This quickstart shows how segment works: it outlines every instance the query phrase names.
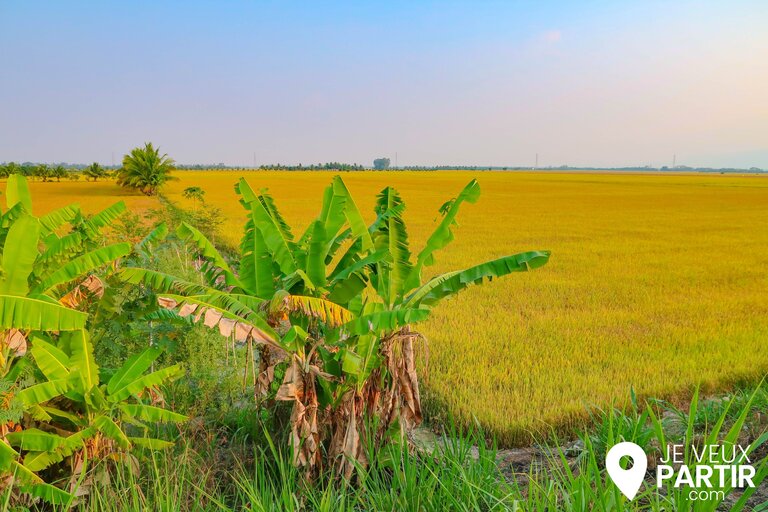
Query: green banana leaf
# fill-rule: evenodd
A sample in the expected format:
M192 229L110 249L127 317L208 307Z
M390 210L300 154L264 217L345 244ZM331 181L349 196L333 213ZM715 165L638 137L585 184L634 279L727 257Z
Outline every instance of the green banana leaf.
M429 316L430 310L426 308L415 308L387 310L380 311L363 315L342 326L342 329L348 332L352 335L362 335L370 333L378 333L396 330L406 325L423 321Z
M52 211L40 217L39 221L41 225L46 233L53 233L63 225L72 221L80 213L79 206L75 204L72 204Z
M39 337L33 337L30 350L38 367L49 381L69 378L70 368L70 359L62 350Z
M12 328L43 331L67 331L84 329L87 318L87 314L41 299L26 297L20 297L0 294L0 329L8 329Z
M36 290L40 292L45 292L50 290L55 287L72 281L112 262L131 253L131 245L128 243L118 243L112 245L96 249L72 260L62 266L49 275L44 277L42 281Z
M538 268L548 263L550 251L530 251L493 260L459 271L450 272L436 277L430 280L405 299L404 306L410 307L433 306L443 298L454 295L473 284L480 284L485 280L503 276L513 272L523 272Z
M28 215L25 215L14 221L8 232L2 256L2 263L3 275L0 281L0 293L15 295L26 295L29 290L28 281L39 253L38 248L40 225L37 219Z
M40 261L45 262L56 259L61 258L79 251L82 247L83 240L81 234L77 232L73 232L59 238L54 235L48 236L46 240L44 252L40 256Z
M377 197L376 213L382 218L374 235L376 250L387 249L391 257L391 262L386 269L380 269L377 289L379 294L387 304L393 304L402 291L406 280L412 269L412 264L410 260L411 254L409 248L407 229L403 220L400 215L386 214L399 208L403 205L402 199L394 188L387 186Z
M92 238L98 236L100 229L109 225L126 211L126 205L122 200L116 203L87 219L83 224L84 231Z
M424 266L428 266L434 264L434 252L445 247L455 238L451 228L455 223L455 219L463 202L476 203L480 196L480 187L476 179L472 179L465 187L455 199L443 205L445 209L445 213L440 223L433 233L428 239L424 248L417 257L417 261L404 285L404 291L406 292L415 288L421 284L421 271Z
M38 384L25 388L17 393L17 397L25 406L30 407L40 404L66 393L69 389L69 378L64 379L59 379Z
M136 418L140 420L154 422L165 422L178 423L186 421L188 419L186 416L158 407L141 404L124 404L119 406L120 410L132 418Z
M133 437L129 437L130 442L135 445L154 450L161 450L166 449L172 447L174 443L162 440L151 438Z
M124 449L130 448L131 444L129 439L119 426L109 417L103 415L96 417L93 421L93 425L106 437L116 442L118 446Z
M116 389L114 393L109 394L108 399L111 403L116 403L124 400L131 396L139 393L150 387L158 386L168 381L180 377L184 372L182 365L179 364L170 366L141 377L122 386Z
M340 176L335 176L333 182L334 194L345 197L345 203L344 214L351 230L353 238L360 238L362 242L362 249L367 252L373 248L373 242L363 218L353 199L351 194Z
M61 436L47 432L34 428L30 428L17 432L11 432L6 435L6 440L13 446L24 451L52 451L65 444L65 438Z
M168 225L164 222L162 222L156 226L139 242L135 245L134 249L140 253L146 253L158 243L166 239L169 232Z
M297 268L289 243L280 227L276 221L269 213L259 200L250 203L251 217L255 226L261 233L263 240L272 256L273 261L276 262L283 274L289 274L295 271Z
M240 246L241 250L240 279L246 289L258 297L266 299L272 296L275 290L273 263L271 255L260 230L256 228L253 219L249 219L246 223L246 229Z
M191 241L198 249L202 256L212 261L223 273L227 284L237 286L241 285L227 262L211 242L197 229L186 223L182 223L176 230L177 235L180 239Z
M129 358L115 374L110 379L107 384L107 393L113 394L138 378L147 370L151 367L152 363L157 359L162 352L161 348L151 347Z
M8 209L10 209L18 203L22 204L25 210L30 214L32 213L32 206L31 197L25 177L19 174L13 174L8 177L6 187L6 204Z

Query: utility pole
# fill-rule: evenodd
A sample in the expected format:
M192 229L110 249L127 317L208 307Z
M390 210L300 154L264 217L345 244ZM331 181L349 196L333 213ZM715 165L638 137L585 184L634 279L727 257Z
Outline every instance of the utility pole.
M538 169L539 155L540 154L536 153L535 162L535 169Z
M115 166L114 151L111 154L111 166L113 167Z
M398 166L398 154L396 151L395 156L395 167L397 170Z
M674 154L673 157L672 169L674 169L676 166L676 154Z

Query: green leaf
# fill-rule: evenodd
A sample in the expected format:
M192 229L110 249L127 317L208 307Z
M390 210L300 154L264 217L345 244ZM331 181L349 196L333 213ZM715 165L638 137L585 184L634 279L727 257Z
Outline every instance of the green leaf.
M131 284L142 284L146 286L156 293L171 293L194 294L221 293L219 290L200 284L184 280L172 275L142 268L131 267L121 269L117 274L118 279Z
M31 216L25 215L16 220L12 225L8 232L3 250L2 261L3 276L0 282L0 293L15 295L26 295L29 290L28 280L33 270L35 261L38 256L38 245L40 226L38 220Z
M378 292L387 304L392 305L403 292L405 282L412 269L406 226L401 216L405 205L396 190L391 187L386 187L378 196L377 201L376 212L379 218L374 236L374 242L377 250L387 249L391 257L391 264L385 269L380 264L379 275Z
M15 328L20 329L44 331L67 331L84 329L87 318L87 314L47 301L25 297L19 297L0 294L0 329L6 329Z
M423 308L408 308L404 309L385 310L363 315L342 326L343 329L353 335L361 335L369 333L377 333L393 331L398 329L406 325L423 321L429 316L429 309Z
M71 422L73 425L82 426L83 422L83 418L69 412L58 409L54 407L42 406L41 409L50 416Z
M125 404L118 407L130 417L145 421L154 422L163 422L180 423L189 420L186 416L158 407L141 404Z
M83 227L86 233L92 238L98 237L100 229L109 225L116 219L126 211L126 205L122 200L116 203L96 214L83 223Z
M71 221L79 214L79 205L73 204L52 211L39 218L39 221L45 232L50 233L54 232L64 224Z
M110 394L108 398L110 402L115 403L122 401L133 395L137 394L148 388L158 386L166 382L179 377L183 375L184 371L181 365L177 364L154 372L134 380L115 390L115 392Z
M48 380L66 379L69 375L70 359L62 350L38 337L33 337L30 350L38 367Z
M8 210L18 203L21 203L27 212L31 214L32 212L32 206L31 197L25 177L19 174L13 174L8 177L6 187L6 203Z
M459 271L443 274L432 279L416 290L404 300L404 305L409 307L432 306L444 298L455 294L473 284L480 284L485 279L490 279L503 276L513 272L523 272L538 268L548 263L550 251L530 251L493 260Z
M408 277L404 287L405 291L411 290L417 287L421 284L421 271L424 265L432 265L434 262L434 252L447 246L454 238L451 228L455 223L455 219L458 213L460 207L463 202L476 203L480 196L480 187L476 179L472 179L454 200L450 201L444 205L445 213L442 220L428 240L423 250L419 253L416 263Z
M16 460L19 455L13 448L4 441L0 439L0 471L4 471L11 467L11 463Z
M352 232L353 238L360 238L362 242L362 249L367 252L373 248L373 242L362 216L345 184L340 176L334 176L333 183L334 194L345 197L345 203L344 214Z
M40 404L67 392L69 388L68 379L60 379L58 380L45 382L31 386L20 391L17 395L18 399L27 407Z
M129 440L135 445L154 450L161 450L166 449L172 447L174 443L162 440L151 438L133 437L129 437Z
M287 350L292 352L303 353L304 344L308 337L308 333L300 327L295 325L290 327L284 336L282 341Z
M295 271L297 267L290 248L288 242L275 219L269 213L260 201L250 203L251 215L255 227L261 232L264 242L272 255L272 259L276 262L284 274L289 274Z
M115 441L120 448L125 449L130 448L131 443L126 435L116 423L110 418L106 416L99 416L94 419L93 424L103 435Z
M75 383L75 389L84 395L99 384L98 368L93 353L93 346L90 341L89 334L84 330L79 330L62 336L62 341L68 345L70 352L70 362L71 366L70 375L70 382Z
M326 238L326 229L321 221L317 220L313 222L307 255L306 270L306 274L312 282L314 287L323 287L326 282L326 269L325 260L327 239Z
M241 252L240 277L243 284L249 291L258 297L266 299L271 297L275 290L272 257L262 235L261 231L255 227L255 222L252 218L246 222L246 229L240 246Z
M33 451L26 454L24 458L24 465L31 471L37 472L45 469L53 464L63 461L64 455L58 450L51 451L41 451L37 452Z
M160 348L150 347L128 359L118 371L112 376L107 385L107 393L112 394L121 389L131 382L135 380L145 372L163 351Z
M165 222L161 222L147 235L138 243L136 244L135 248L137 252L146 252L152 249L155 245L163 240L167 237L169 230L167 225Z
M12 446L18 447L20 450L29 451L52 451L61 446L65 443L65 438L58 435L47 432L34 428L29 428L18 432L11 432L5 435L7 440Z
M96 269L113 262L121 257L128 255L131 251L131 247L129 243L119 243L97 249L71 260L43 279L37 289L44 292L64 283L68 283Z
M342 268L335 269L331 281L332 286L336 283L345 279L351 275L363 269L368 266L384 261L388 261L390 255L387 249L383 248L361 259L350 263Z
M83 241L81 233L73 232L59 238L52 234L46 238L45 249L40 257L40 261L47 262L51 260L65 257L81 250Z
M24 488L29 494L35 497L40 498L53 505L62 505L66 506L74 502L75 496L59 488L47 483L37 483Z
M210 241L197 229L186 223L182 223L176 230L177 236L182 239L191 241L198 249L201 255L211 261L223 272L227 285L241 286L234 273L224 258Z

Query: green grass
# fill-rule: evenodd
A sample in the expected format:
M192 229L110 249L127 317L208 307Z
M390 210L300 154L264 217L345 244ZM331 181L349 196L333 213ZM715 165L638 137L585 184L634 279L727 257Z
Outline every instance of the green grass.
M206 440L186 436L175 450L142 457L138 475L131 463L109 467L109 479L92 483L89 496L75 508L84 512L141 511L306 511L507 511L661 511L768 510L768 494L752 495L755 491L765 487L768 464L766 456L767 426L762 419L767 392L764 387L740 392L726 399L699 401L696 396L685 412L653 400L648 407L638 405L626 412L614 408L594 414L594 428L582 432L583 449L576 458L555 444L545 448L543 466L534 466L526 473L504 478L497 464L499 453L493 446L487 447L482 432L450 430L434 452L413 452L393 446L374 454L369 452L370 463L348 482L328 471L316 480L307 481L268 437L255 441L235 433ZM737 442L752 445L752 463L757 470L756 489L742 491L724 488L724 499L692 502L686 489L676 489L668 484L657 490L650 473L634 501L626 501L604 470L604 448L625 440L642 444L653 459L667 443L696 444L722 442ZM714 420L701 423L702 414ZM671 413L662 416L666 407Z

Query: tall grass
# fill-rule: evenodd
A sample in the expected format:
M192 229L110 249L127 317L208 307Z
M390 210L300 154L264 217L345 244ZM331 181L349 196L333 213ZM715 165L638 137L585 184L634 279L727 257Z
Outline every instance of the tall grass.
M124 466L109 472L110 478L93 484L76 510L94 512L159 510L164 511L455 511L653 511L687 511L694 512L768 510L768 427L763 420L766 386L721 400L700 401L697 394L684 412L657 400L625 411L614 407L594 414L595 426L581 434L583 448L577 458L556 443L543 448L543 459L525 473L506 478L499 469L499 459L506 455L487 443L482 432L450 429L432 451L414 451L394 445L377 453L369 451L369 466L360 467L350 482L336 476L331 468L315 480L307 481L268 436L254 444L238 436L201 443L188 438L173 451L148 455L141 463L139 475L134 468ZM605 448L624 440L642 444L651 459L656 461L668 442L696 446L718 443L750 444L750 460L757 470L754 489L721 488L724 496L702 501L691 500L686 489L675 489L669 480L658 490L655 485L654 470L651 465L638 495L631 503L623 496L604 471ZM700 423L702 411L715 421ZM686 461L691 465L696 464L688 453Z

